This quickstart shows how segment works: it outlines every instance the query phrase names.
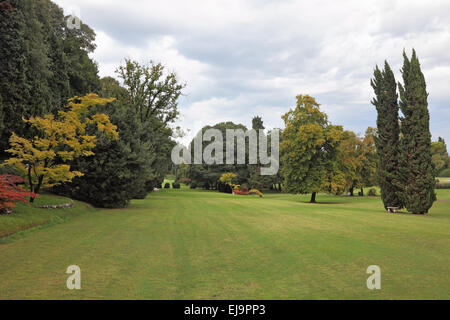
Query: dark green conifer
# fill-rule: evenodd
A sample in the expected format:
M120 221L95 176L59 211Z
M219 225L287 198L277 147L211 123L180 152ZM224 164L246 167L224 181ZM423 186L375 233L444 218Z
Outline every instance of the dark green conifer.
M381 190L381 195L385 208L390 207L403 207L400 199L398 186L394 182L398 180L398 160L399 126L398 109L399 111L398 98L395 77L388 63L386 61L384 69L382 71L376 66L374 73L374 79L371 80L371 84L374 90L376 96L371 103L376 107L378 114L377 122L378 134L375 138L376 147L379 158L379 166L378 177Z
M401 120L401 138L399 146L399 165L400 165L398 186L402 188L401 197L402 202L409 212L417 214L426 214L436 199L436 195L434 191L435 184L434 169L432 162L431 145L431 134L429 128L429 124L430 118L428 108L426 85L425 79L418 59L415 50L414 50L410 61L404 52L404 64L402 69L403 85L399 83L400 99L400 108L404 116Z

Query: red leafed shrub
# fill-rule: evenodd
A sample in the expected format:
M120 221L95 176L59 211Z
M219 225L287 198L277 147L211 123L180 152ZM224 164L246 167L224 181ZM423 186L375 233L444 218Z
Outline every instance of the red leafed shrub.
M240 188L240 191L244 193L248 193L249 191L248 187L244 186Z
M6 175L0 175L0 179L4 180L10 183L11 184L18 185L25 184L25 180L22 177L14 175L8 174L4 174Z
M18 186L18 184L23 184L24 180L20 177L12 175L0 175L0 212L6 211L10 208L15 206L14 203L18 201L27 202L26 197L32 196L33 194L25 190Z

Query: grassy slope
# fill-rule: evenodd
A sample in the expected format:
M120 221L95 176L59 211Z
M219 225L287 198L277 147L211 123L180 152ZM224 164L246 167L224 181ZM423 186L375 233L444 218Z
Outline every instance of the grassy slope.
M0 216L0 239L15 233L27 230L32 228L39 227L59 222L85 211L92 210L88 205L75 201L75 206L69 209L59 210L40 209L35 207L46 205L59 205L71 202L71 200L67 198L53 195L43 194L32 204L18 203L14 209L14 214Z
M30 298L83 299L101 298L120 299L382 299L450 299L450 190L438 190L439 199L428 216L385 214L378 198L358 198L321 196L317 199L324 203L314 205L305 203L310 197L272 194L263 198L238 196L183 189L166 190L150 195L146 200L134 201L130 208L122 210L97 210L75 217L64 223L30 233L11 243L0 244L0 299ZM65 286L67 265L78 264L82 271L82 291L69 291ZM374 264L380 266L382 271L382 290L372 292L366 288L367 267Z

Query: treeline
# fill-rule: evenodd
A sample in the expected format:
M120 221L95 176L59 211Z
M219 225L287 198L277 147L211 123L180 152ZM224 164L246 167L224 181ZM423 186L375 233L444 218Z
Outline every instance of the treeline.
M238 142L237 137L234 140L234 164L226 164L227 151L225 143L223 146L223 164L183 164L174 167L176 178L176 182L180 182L188 185L192 188L202 188L206 190L217 190L231 193L231 188L225 183L220 182L220 178L223 173L232 172L237 175L237 181L239 185L246 186L253 188L266 190L271 189L281 190L282 178L280 174L268 176L260 175L261 165L253 164L249 164L249 146L248 137L245 141L245 164L238 164L237 158ZM223 137L226 137L226 129L237 130L241 130L246 133L248 129L244 124L236 124L232 122L224 122L211 126L204 126L201 131L202 137L208 129L216 129L220 131ZM251 129L258 130L265 130L261 117L256 116L253 120ZM271 154L271 132L269 131L267 135L268 153ZM202 140L202 151L211 143ZM190 144L190 149L193 157L195 138Z
M385 207L405 207L410 211L416 213L425 213L434 201L435 176L439 173L445 174L449 164L449 158L445 142L442 138L432 143L429 129L429 118L426 101L427 95L423 87L415 86L409 78L405 78L406 87L402 92L402 105L406 117L400 117L396 82L388 64L383 72L376 69L375 78L372 82L377 97L373 102L379 113L377 129L368 127L363 137L331 123L314 98L308 95L298 95L296 106L282 117L286 127L280 131L280 170L276 175L264 176L260 174L261 165L239 164L183 164L175 167L176 181L184 183L194 188L212 189L231 193L233 189L219 180L223 173L233 173L233 183L251 189L284 191L296 194L311 194L311 202L316 202L316 195L320 192L339 195L344 193L364 195L364 187L380 186ZM201 134L210 129L218 129L225 137L227 129L248 131L244 125L228 122L204 127ZM265 129L261 117L254 117L251 129L258 130ZM267 149L270 153L272 131L267 132ZM249 145L246 141L246 163L249 163ZM415 101L422 101L418 111L413 109ZM415 78L424 86L424 79L422 75ZM223 150L223 163L228 156L224 145ZM415 65L412 71L417 72L418 61L413 60ZM203 150L211 143L203 141ZM194 150L194 139L190 145L190 151ZM376 190L371 188L370 195L376 195ZM422 203L423 207L412 206ZM236 139L234 149L238 148ZM421 100L416 95L422 95ZM401 195L407 190L407 195Z
M175 74L166 72L164 66L151 62L146 66L127 59L117 70L117 77L122 80L123 86L113 78L99 79L97 64L88 56L95 48L95 32L81 21L80 28L69 28L62 9L49 0L12 0L0 2L0 114L0 158L18 165L1 166L0 173L9 173L36 178L36 183L44 188L102 207L125 207L131 199L145 197L149 191L161 184L170 166L170 153L173 146L171 125L178 116L177 102L184 85L180 84ZM66 133L48 129L43 125L36 126L32 123L45 123L46 119L57 119L62 124L61 112L77 114L82 121L98 120L99 125L82 127L85 137L96 137L92 141L92 155L86 151L84 156L73 157L76 147L67 143ZM108 139L101 131L103 125L110 122L118 129L118 139ZM79 128L72 130L67 126L75 142L84 143ZM79 109L87 100L91 104L85 114L79 114ZM97 96L104 98L115 98L114 102L104 103ZM49 141L53 141L47 148L42 147ZM26 171L32 167L35 174ZM45 159L37 154L49 155ZM48 137L50 131L54 136ZM94 106L95 101L101 102Z
M364 196L363 188L377 185L377 159L374 141L375 129L369 128L363 138L351 131L344 131L342 127L337 126L337 132L329 132L336 140L335 145L329 145L327 141L323 139L323 129L330 125L326 115L319 111L318 105L312 97L299 95L297 107L285 116L287 127L280 132L280 169L276 175L261 175L261 168L266 166L259 164L249 164L249 147L247 138L245 153L246 164L236 164L237 152L234 153L235 164L184 164L175 167L176 181L184 183L193 188L199 188L216 190L231 193L232 189L227 184L220 181L221 174L233 172L236 176L233 182L245 188L263 190L285 191L293 193L312 193L314 203L316 192L323 192L338 194L342 194L346 192L353 196L356 190ZM226 129L240 129L245 132L249 129L241 124L226 122L202 128L202 134L209 129L217 129L226 137ZM265 130L264 124L261 117L257 116L252 119L252 130ZM268 156L271 156L271 147L272 131L268 130L266 136ZM290 115L294 112L299 112L303 114L302 118L304 122L297 121L291 126L293 120ZM224 163L227 157L227 152L225 144L223 150ZM313 110L318 116L312 117L308 110ZM203 151L210 143L203 141ZM194 139L190 146L190 151L194 151ZM237 150L237 139L234 139L234 149ZM311 131L312 126L319 131ZM258 141L260 148L263 141ZM328 159L325 162L325 154ZM325 150L325 146L330 149Z
M12 132L21 135L32 135L27 124L22 121L22 117L27 118L48 113L56 113L60 107L66 105L69 97L85 94L89 92L97 92L100 88L97 64L89 58L89 54L95 49L95 32L85 24L81 24L80 29L69 30L62 9L52 2L47 0L11 0L0 2L0 138L0 157L4 159L8 156L4 151L8 148L8 142Z
M318 192L337 194L363 192L363 188L379 185L385 207L404 207L415 213L426 213L436 199L434 191L436 174L448 175L449 161L445 140L431 141L426 85L415 50L410 60L404 53L403 83L397 83L387 61L383 70L376 67L372 84L376 96L372 102L378 110L377 129L369 128L363 137L331 123L314 98L307 95L298 95L296 106L282 117L286 127L280 131L279 173L269 176L261 175L262 164L183 164L173 168L170 154L174 146L172 125L178 116L178 100L184 88L175 73L167 72L163 65L151 62L145 66L129 59L117 68L116 75L120 81L110 77L100 79L96 63L88 55L95 50L95 32L82 22L79 28L69 28L63 10L49 0L9 0L0 2L0 146L0 174L20 174L29 185L30 192L37 193L41 187L102 207L124 207L133 199L143 198L156 187L160 187L169 169L175 170L176 180L196 188L213 189L230 192L229 186L219 180L223 173L231 173L236 176L236 183L250 189L269 189L310 195L314 203ZM217 129L225 137L227 128L248 131L244 125L226 122L201 129ZM263 120L256 116L252 122L252 129L265 130ZM270 155L274 131L266 131L267 149ZM245 156L249 163L248 144ZM105 132L116 135L113 140ZM202 141L204 149L209 143Z
M113 103L96 110L107 114L113 123L118 126L119 139L114 141L107 139L99 139L94 150L95 156L79 158L70 164L74 169L84 173L83 177L73 179L72 183L58 186L53 191L75 198L86 201L100 207L126 207L131 199L143 199L156 187L160 187L171 166L171 151L175 144L171 137L173 133L170 126L178 116L177 102L184 85L179 83L174 73L164 74L164 67L160 64L141 65L135 61L126 60L125 65L118 67L117 74L124 83L124 87L120 86L119 82L111 77L101 79L101 85L100 96L117 98Z

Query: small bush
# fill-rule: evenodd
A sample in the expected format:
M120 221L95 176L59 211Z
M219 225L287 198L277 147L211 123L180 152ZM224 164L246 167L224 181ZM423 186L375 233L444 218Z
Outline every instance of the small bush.
M191 183L190 188L191 189L196 189L197 188L197 184L195 183Z
M372 188L371 188L368 193L368 196L377 196L377 194L376 189Z
M249 194L256 194L261 198L263 197L263 193L257 189L251 189L249 192Z
M180 189L180 187L181 187L179 183L173 183L172 186L173 189Z
M440 172L438 176L441 177L450 177L450 169L444 169L444 170Z
M240 192L241 191L245 193L246 193L250 190L247 188L249 187L243 186L240 188Z
M170 183L166 183L164 187L166 189L170 189Z
M10 208L15 206L15 202L27 202L26 197L39 197L36 194L28 192L17 185L25 183L22 177L11 175L0 175L0 214L5 213L11 213Z

